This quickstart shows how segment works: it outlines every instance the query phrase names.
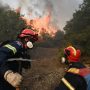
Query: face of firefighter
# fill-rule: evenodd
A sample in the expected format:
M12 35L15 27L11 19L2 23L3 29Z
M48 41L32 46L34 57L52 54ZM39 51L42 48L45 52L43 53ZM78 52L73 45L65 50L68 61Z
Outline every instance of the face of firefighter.
M33 43L29 41L26 43L27 48L28 47L29 48L33 48Z

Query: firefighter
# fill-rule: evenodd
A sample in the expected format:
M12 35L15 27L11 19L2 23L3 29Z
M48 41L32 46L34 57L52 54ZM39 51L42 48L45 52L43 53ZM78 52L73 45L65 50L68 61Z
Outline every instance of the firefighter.
M20 57L26 58L27 57L28 59L29 55L26 54L27 49L32 48L33 48L34 41L35 43L38 39L38 35L33 31L29 29L25 29L23 30L22 30L20 34L18 36L17 40L7 41L1 44L0 49L0 90L15 90L18 86L19 88L19 86L23 79L22 75L19 73L14 71L8 66L7 61L9 58ZM15 67L14 65L13 67Z
M78 49L76 49L72 46L68 46L70 47L66 47L64 50L64 57L62 57L62 63L65 63L68 67L66 71L65 69L65 74L61 80L61 81L58 87L55 88L55 90L87 90L87 83L83 76L85 76L85 74L88 70L87 69L85 73L85 70L83 69L87 68L80 62L81 51Z

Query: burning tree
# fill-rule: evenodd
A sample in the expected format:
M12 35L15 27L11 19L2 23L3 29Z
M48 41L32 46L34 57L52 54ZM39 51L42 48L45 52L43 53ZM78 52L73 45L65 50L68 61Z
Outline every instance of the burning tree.
M27 26L31 26L31 29L36 30L37 34L38 33L41 37L43 33L46 34L48 33L51 37L55 36L55 34L57 31L56 27L51 24L50 21L51 18L50 15L45 16L40 18L36 18L31 20L29 18L22 16L21 18L26 21Z

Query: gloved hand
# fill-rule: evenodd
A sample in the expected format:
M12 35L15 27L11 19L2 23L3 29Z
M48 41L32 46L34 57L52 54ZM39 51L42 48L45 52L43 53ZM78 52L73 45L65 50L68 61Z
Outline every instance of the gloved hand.
M13 71L9 70L5 72L4 76L5 80L9 83L14 87L15 87L15 88L19 86L22 80L22 76L18 73L14 73Z

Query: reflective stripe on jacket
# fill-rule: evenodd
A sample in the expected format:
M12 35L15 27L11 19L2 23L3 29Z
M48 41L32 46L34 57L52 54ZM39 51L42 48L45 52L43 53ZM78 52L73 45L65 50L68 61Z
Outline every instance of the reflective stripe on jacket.
M75 88L64 78L62 78L62 82L71 90L75 90Z
M6 47L11 50L13 50L11 51L15 54L17 52L16 48L9 44L7 44L3 46Z
M90 69L88 68L76 69L78 68L71 68L66 72L68 72L82 76L85 80L87 84L87 90L90 90Z

